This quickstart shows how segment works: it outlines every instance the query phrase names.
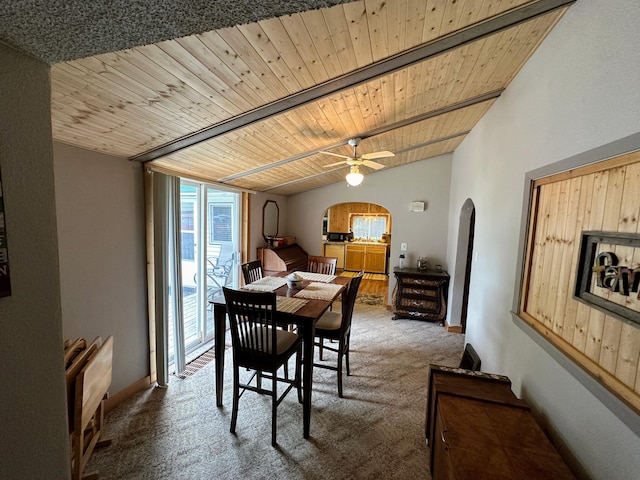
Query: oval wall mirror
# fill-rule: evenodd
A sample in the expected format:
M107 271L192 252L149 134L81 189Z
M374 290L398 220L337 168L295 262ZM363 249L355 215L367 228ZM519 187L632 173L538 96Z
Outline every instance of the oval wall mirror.
M265 240L270 237L274 237L278 235L279 213L279 208L276 202L272 200L267 200L263 207L263 228L262 233Z

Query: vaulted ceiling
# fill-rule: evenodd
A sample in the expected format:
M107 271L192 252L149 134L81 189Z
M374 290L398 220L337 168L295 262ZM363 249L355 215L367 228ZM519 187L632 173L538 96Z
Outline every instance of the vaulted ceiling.
M144 162L154 169L246 189L287 195L343 181L349 166L335 165L337 158L322 151L351 156L348 140L359 136L358 155L389 149L395 156L376 160L388 169L452 152L495 101L573 1L551 0L369 0L343 3L328 1L313 9L319 2L294 2L270 11L267 2L256 2L256 12L225 10L246 6L247 2L202 2L193 16L199 21L206 17L203 9L215 11L215 19L206 20L215 30L199 24L155 33L153 38L175 38L105 53L90 51L90 56L66 60L65 56L83 55L73 47L91 33L56 29L70 51L55 51L55 34L20 38L16 24L22 21L38 24L39 18L23 20L25 11L15 10L12 22L7 22L7 9L0 10L0 39L53 64L51 71L53 139L79 147ZM118 45L117 17L98 20L84 15L97 26L112 19L113 44ZM87 9L85 2L69 2L74 8ZM237 17L258 20L243 24ZM64 9L56 15L74 16ZM44 41L52 41L50 49L42 47ZM374 171L363 166L365 176ZM136 31L129 18L127 28ZM126 40L134 45L144 40ZM33 2L12 2L26 6Z

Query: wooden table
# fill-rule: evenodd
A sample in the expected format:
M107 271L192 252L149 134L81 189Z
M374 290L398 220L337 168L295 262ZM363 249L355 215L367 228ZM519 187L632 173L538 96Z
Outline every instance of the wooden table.
M331 301L309 299L308 303L294 313L277 312L277 322L296 325L303 338L302 382L303 396L303 438L309 438L314 349L315 325L318 319L324 314L339 295L345 296L346 287L351 279L347 277L337 276L331 283L338 284L342 286ZM226 304L223 296L218 296L211 301L214 309L214 342L216 406L223 407L224 363L224 356L226 321ZM283 296L293 296L296 292L285 285L275 290L276 295ZM282 272L277 276L286 276L289 272ZM303 288L312 282L304 281Z

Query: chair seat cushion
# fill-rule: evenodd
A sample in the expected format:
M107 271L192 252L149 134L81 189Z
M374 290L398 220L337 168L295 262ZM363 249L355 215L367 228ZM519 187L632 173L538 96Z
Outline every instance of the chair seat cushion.
M300 339L300 335L284 330L276 329L276 354L279 355L286 352ZM266 338L269 339L266 343L266 353L271 353L271 339L272 329L267 327L257 327L252 330L252 335L256 335L260 336L265 335L266 330Z
M331 311L326 311L320 318L316 324L316 329L323 330L339 330L341 326L342 318L342 314L337 312Z

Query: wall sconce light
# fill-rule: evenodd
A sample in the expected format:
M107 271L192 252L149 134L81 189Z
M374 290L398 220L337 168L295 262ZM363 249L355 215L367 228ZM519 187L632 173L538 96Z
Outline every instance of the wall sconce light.
M351 186L357 186L361 184L363 180L363 175L359 171L359 167L356 165L352 165L350 169L350 173L346 174L346 179L347 183Z

